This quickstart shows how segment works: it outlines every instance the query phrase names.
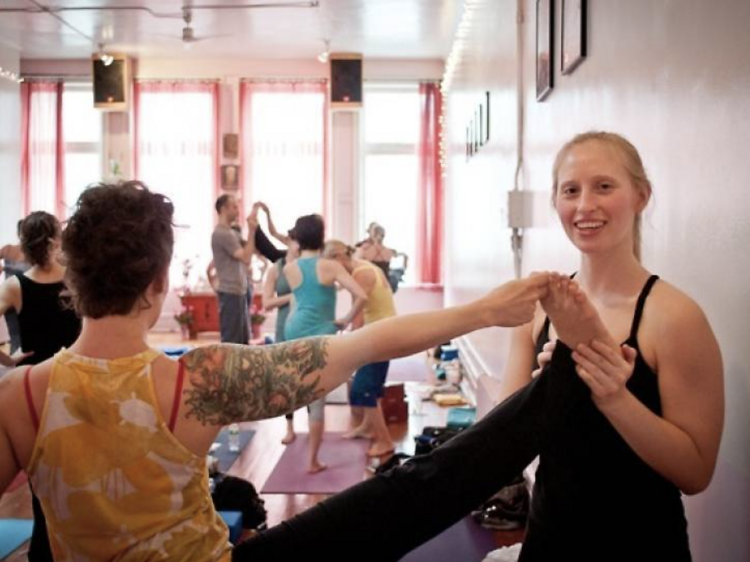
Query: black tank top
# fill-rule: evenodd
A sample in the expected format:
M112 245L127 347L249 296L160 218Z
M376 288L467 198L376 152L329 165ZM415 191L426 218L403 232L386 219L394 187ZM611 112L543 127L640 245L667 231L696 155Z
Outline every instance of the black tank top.
M569 558L577 560L656 560L683 561L690 560L686 521L679 489L656 472L638 457L592 401L588 400L567 419L561 420L560 436L542 450L536 478L527 532L520 561L525 562ZM630 333L625 343L638 350L634 371L626 386L630 392L650 410L661 417L662 411L657 376L641 357L637 336L645 300L658 277L653 275L647 281L638 298ZM549 319L547 319L537 341L537 355L549 338Z
M68 347L75 341L81 331L81 322L76 314L61 295L66 288L63 282L51 283L39 283L30 279L23 274L19 274L18 277L21 287L22 306L18 318L22 348L24 352L33 351L33 355L19 364L32 365L37 364L51 357L63 347Z

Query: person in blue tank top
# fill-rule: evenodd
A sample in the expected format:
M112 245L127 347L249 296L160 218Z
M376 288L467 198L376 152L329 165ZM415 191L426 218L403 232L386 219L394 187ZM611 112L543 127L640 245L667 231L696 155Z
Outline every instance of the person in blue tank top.
M575 373L586 385L591 396L562 425L560 435L541 451L521 562L553 560L564 553L579 560L691 560L681 494L698 494L708 486L716 464L724 415L722 361L717 341L700 307L680 290L649 272L640 262L640 217L650 198L651 186L636 147L618 134L598 132L580 134L562 147L554 163L552 200L566 234L580 252L581 262L574 281L593 306L590 323L600 324L606 337L598 336L591 345L578 345L573 354ZM515 329L501 400L528 384L551 360L560 326L550 311L551 323L540 308L532 322Z
M285 337L287 341L313 336L332 335L347 328L362 309L368 296L341 264L334 260L321 258L325 235L324 221L320 215L313 214L300 217L290 233L299 246L300 254L297 260L285 266L283 271L292 290L292 310L285 326ZM324 430L324 414L325 396L308 405L310 450L308 472L316 473L326 469L325 464L320 462L318 455ZM336 298L337 284L349 291L352 297L352 309L342 318L336 320Z
M263 306L267 312L277 309L274 343L280 343L286 340L286 323L291 308L292 292L283 270L286 265L295 261L299 253L299 247L296 241L289 239L285 242L288 246L286 255L275 262L266 275L263 294ZM296 438L293 420L293 412L285 415L287 428L286 433L282 440L282 444L291 444Z

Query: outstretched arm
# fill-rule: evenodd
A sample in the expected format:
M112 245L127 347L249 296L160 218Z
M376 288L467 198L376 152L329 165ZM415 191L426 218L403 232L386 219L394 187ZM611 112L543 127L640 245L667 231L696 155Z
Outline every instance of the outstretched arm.
M385 319L343 336L310 338L268 346L252 347L229 344L221 344L195 349L184 356L183 360L189 373L189 381L184 392L188 417L194 417L204 424L218 426L237 421L247 421L277 416L297 409L324 395L348 379L356 369L365 364L410 355L463 334L489 326L514 326L530 320L533 314L535 301L546 292L547 275L538 274L526 279L507 283L483 298L469 304L438 311Z

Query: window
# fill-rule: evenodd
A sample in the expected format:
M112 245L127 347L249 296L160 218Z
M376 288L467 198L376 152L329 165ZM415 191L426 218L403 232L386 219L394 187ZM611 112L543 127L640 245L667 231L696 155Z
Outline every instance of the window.
M211 236L213 225L217 158L216 145L217 128L216 109L218 90L216 82L149 82L136 82L136 175L152 190L163 194L171 199L175 210L175 244L172 265L170 269L170 281L173 287L182 286L186 280L182 273L186 259L193 267L192 280L205 270L211 258Z
M102 112L93 107L93 92L91 84L65 84L63 92L63 120L64 162L64 203L69 217L81 192L90 184L101 181L102 177Z
M371 222L379 222L386 230L385 245L413 258L416 253L416 228L419 162L417 152L420 129L420 96L417 84L365 84L364 111L364 168L362 188L360 221L362 233ZM415 268L411 266L407 270L403 281L414 284L416 280Z
M66 83L54 82L32 82L22 84L22 175L24 208L25 212L42 210L55 214L62 220L70 215L80 193L87 185L102 180L102 113L93 107L92 84Z
M276 225L280 231L291 228L298 216L314 213L323 214L326 152L326 86L324 82L249 82L242 82L241 98L244 193L244 207L247 212L253 201L263 201L269 206Z

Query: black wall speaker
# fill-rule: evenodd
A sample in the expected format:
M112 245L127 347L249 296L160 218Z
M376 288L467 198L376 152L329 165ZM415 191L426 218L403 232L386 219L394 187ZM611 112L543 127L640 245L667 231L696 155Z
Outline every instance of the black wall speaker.
M126 111L128 107L128 102L130 83L129 61L125 56L113 55L114 59L110 65L105 65L98 56L92 57L93 67L94 108L112 111Z
M332 54L330 58L331 86L331 106L335 108L352 108L361 107L362 103L362 56L357 54Z

